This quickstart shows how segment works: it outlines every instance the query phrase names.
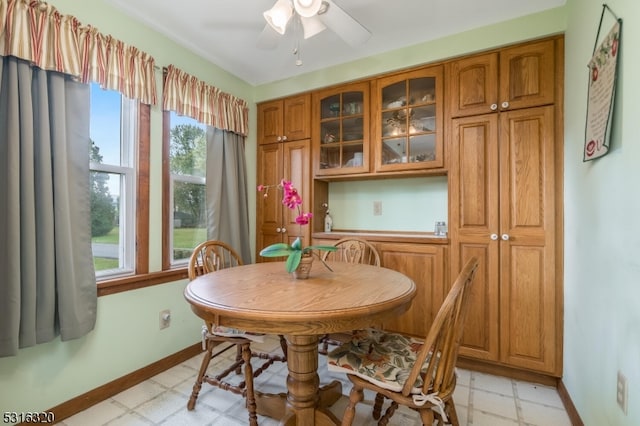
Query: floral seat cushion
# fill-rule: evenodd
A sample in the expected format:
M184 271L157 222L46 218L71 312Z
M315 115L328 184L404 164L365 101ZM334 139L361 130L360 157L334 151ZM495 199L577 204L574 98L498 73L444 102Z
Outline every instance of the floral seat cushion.
M423 344L422 340L409 337L398 334L385 332L373 329L357 330L350 341L332 350L327 356L328 370L356 375L380 387L397 392L401 391L419 352ZM423 383L423 378L419 376L413 386L412 394L420 394ZM423 369L424 373L431 357L429 354Z

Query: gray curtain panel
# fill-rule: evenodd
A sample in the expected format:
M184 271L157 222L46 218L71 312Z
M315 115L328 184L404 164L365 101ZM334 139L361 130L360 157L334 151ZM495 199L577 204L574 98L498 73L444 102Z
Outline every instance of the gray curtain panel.
M220 240L229 244L237 251L246 265L251 262L251 251L249 237L249 225L247 179L244 145L245 138L237 134L208 126L207 133L206 197L208 220L208 238Z
M39 69L20 59L0 56L0 221L0 356L16 355L19 349L52 340L59 335L63 341L80 337L94 329L96 319L97 291L91 248L89 169L89 113L90 101L89 86L72 81L68 76Z

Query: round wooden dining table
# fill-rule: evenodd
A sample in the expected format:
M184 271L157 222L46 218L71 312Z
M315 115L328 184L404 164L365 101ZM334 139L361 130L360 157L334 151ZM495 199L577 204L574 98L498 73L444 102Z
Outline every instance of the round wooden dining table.
M408 309L416 291L415 285L410 278L396 271L376 266L327 261L331 271L320 262L315 261L308 279L298 280L285 271L285 262L265 262L224 269L198 277L186 285L184 294L194 313L206 321L216 324L254 332L285 335L288 345L287 361L288 371L286 395L271 395L256 393L258 413L280 418L283 425L335 425L341 422L326 408L342 394L340 382L335 381L325 389L320 390L318 373L318 337L325 334L353 330L381 323L386 318L400 314Z

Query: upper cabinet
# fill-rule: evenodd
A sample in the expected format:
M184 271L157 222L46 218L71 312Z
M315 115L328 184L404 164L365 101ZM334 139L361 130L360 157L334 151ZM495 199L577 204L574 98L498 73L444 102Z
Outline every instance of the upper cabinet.
M477 55L454 61L448 64L447 80L448 84L448 108L451 117L459 117L552 104L555 100L555 61L554 40L546 40L503 49L498 52Z
M374 82L373 97L373 133L371 141L374 146L375 172L387 172L441 168L444 164L443 135L443 67L438 65L379 78Z
M312 132L314 164L315 176L325 176L364 173L370 171L369 122L369 82L361 82L313 92L312 105L313 128Z
M311 94L304 94L262 103L257 105L257 114L258 144L265 144L286 141L309 139L311 134L310 127L310 108Z

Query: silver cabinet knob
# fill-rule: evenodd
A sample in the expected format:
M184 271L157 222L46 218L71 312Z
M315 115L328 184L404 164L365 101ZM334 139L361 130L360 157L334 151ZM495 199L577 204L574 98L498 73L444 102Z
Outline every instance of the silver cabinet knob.
M502 240L506 241L510 239L510 236L507 234L502 234Z
M277 139L277 141L282 141L282 137L280 136L278 136Z
M286 233L287 231L286 227L282 227L281 229L281 233Z
M498 235L494 233L495 234L491 234L490 236L491 240L498 240Z
M494 104L491 104L490 109L493 111L497 110L498 106L496 103L492 103Z
M276 227L276 232L279 233L281 233L281 229L279 226L277 229Z
M287 140L287 136L285 134L283 137L282 135L282 140L285 141Z
M509 107L509 102L506 101L502 103L501 106L504 110L505 109Z

